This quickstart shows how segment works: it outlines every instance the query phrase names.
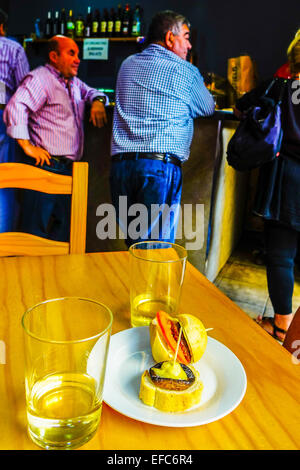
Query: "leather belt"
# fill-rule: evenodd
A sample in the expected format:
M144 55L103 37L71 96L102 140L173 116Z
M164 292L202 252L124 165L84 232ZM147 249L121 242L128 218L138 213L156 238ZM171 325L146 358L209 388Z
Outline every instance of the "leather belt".
M66 165L71 165L73 162L73 160L64 156L51 156L50 163L50 167L51 165L51 160L54 160L58 162L62 163Z
M57 161L72 162L73 164L73 160L64 156L51 155L51 158L56 160Z
M176 165L177 166L181 167L181 162L178 158L171 155L167 153L137 152L129 152L127 153L122 153L116 154L112 156L112 160L114 161L131 160L146 159L162 161L166 163L171 163Z
M0 110L4 110L6 105L4 104L0 104Z

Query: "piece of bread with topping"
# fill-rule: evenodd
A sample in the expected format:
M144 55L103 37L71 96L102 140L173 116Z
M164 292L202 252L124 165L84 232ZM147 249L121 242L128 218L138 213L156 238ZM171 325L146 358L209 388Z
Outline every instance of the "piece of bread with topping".
M186 365L197 362L202 356L205 351L207 344L207 332L202 322L195 316L187 314L183 314L173 317L163 311L159 311L150 325L150 339L152 355L156 362L166 361L170 360L174 357L180 332L180 328L182 328L182 333L177 355L178 361Z
M161 411L168 412L180 412L185 411L200 403L203 389L203 385L200 379L199 372L191 366L187 366L176 362L175 364L171 361L164 361L157 364L144 372L141 379L139 397L146 405L154 407Z

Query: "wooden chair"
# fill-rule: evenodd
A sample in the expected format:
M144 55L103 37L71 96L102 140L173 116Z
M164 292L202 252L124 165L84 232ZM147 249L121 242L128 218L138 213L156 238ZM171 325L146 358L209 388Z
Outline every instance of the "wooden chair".
M4 163L0 164L0 188L14 188L29 189L51 194L71 194L71 211L70 238L69 242L64 242L54 241L30 234L21 232L12 232L0 233L0 256L23 255L33 255L37 256L41 255L85 253L86 243L86 229L87 207L88 181L88 162L74 162L73 167L72 176L59 175L34 166L18 163Z

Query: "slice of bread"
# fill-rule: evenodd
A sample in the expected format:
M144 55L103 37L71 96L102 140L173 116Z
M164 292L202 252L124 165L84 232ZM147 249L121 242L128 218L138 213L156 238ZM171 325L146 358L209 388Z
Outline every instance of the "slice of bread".
M179 412L187 410L195 405L200 403L203 387L203 385L200 379L198 371L189 366L192 370L195 376L195 381L188 389L181 391L167 390L158 387L153 383L147 370L142 374L139 397L146 405L154 407L161 411L170 412Z

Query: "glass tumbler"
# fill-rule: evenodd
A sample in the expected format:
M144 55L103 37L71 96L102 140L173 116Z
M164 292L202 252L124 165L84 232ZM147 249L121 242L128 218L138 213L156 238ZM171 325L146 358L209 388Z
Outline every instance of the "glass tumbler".
M113 316L109 308L95 300L75 297L67 297L44 301L27 310L23 316L22 321L24 332L25 360L25 384L28 430L30 436L35 443L45 449L70 449L78 447L85 443L95 434L100 421L102 406L102 397Z
M176 315L180 300L182 284L184 279L187 256L186 249L179 245L168 242L148 241L135 243L129 248L130 258L130 291L131 325L134 327L149 325L160 309L172 315Z

